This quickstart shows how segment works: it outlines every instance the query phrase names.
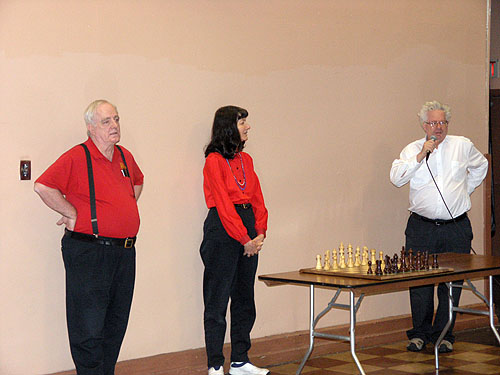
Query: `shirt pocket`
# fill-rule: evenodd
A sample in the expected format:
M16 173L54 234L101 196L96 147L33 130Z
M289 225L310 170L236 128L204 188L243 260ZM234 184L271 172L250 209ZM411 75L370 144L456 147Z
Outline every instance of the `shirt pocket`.
M465 179L467 174L467 170L466 163L464 163L460 161L452 161L451 164L452 179L455 181L461 182Z

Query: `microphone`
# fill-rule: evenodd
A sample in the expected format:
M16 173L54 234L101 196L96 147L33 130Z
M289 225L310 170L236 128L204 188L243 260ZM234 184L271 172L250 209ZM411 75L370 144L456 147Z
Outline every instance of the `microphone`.
M429 151L427 151L426 157L426 161L428 161L429 157L431 152ZM433 134L430 138L431 140L436 141L437 139Z

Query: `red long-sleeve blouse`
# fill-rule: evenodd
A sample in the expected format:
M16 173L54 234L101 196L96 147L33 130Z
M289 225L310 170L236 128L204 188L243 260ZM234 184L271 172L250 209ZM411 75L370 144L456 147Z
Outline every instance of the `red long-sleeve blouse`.
M223 226L228 234L230 236L244 245L251 240L245 227L240 217L237 213L234 204L251 203L255 218L255 227L257 234L266 234L267 228L268 212L265 206L259 180L254 170L253 161L251 157L246 152L241 152L232 159L226 159L217 152L212 152L206 158L205 165L203 170L204 180L204 191L206 203L208 208L216 207Z

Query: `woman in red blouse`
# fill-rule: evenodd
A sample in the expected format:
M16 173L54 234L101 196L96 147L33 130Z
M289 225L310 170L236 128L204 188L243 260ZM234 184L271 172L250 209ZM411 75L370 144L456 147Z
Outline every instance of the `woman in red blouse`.
M250 126L246 121L248 113L245 109L233 106L219 108L215 114L210 144L205 149L204 186L205 199L209 212L204 223L204 238L199 250L205 267L203 281L205 342L207 354L209 375L224 375L223 367L224 361L223 348L226 326L225 318L228 302L231 297L231 366L229 371L230 375L266 375L270 371L255 366L249 362L248 354L251 344L250 335L256 316L254 297L254 284L259 252L262 248L266 233L268 216L258 178L254 170L252 157L242 151L247 140Z

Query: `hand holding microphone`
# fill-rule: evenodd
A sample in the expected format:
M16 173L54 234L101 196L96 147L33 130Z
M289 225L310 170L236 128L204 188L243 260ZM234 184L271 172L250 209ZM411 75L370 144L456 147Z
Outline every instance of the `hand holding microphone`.
M426 151L426 161L429 159L430 153L434 150L435 146L435 141L438 139L433 135L432 135L429 140L424 143L423 150L425 149Z

